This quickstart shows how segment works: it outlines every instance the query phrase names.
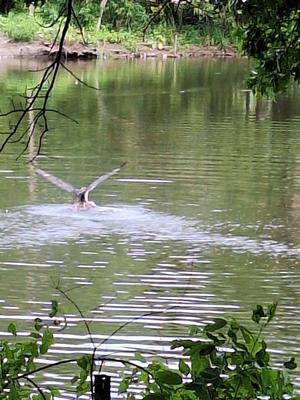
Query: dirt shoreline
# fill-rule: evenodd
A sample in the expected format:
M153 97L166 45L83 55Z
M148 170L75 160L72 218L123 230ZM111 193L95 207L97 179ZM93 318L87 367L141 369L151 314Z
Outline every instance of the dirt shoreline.
M225 57L229 58L238 57L236 49L232 47L227 47L221 49L215 46L201 46L193 45L187 48L181 49L175 52L173 48L165 46L161 49L152 48L150 44L141 43L135 51L131 51L118 44L112 44L108 43L97 46L93 46L76 43L77 44L67 45L64 48L66 58L71 59L90 59L101 58L126 59L141 58L145 59L150 58L158 58L162 59L173 58L183 58L196 57L200 58L215 57L221 58ZM0 35L0 59L25 58L53 58L57 52L57 47L52 48L52 44L43 41L25 42L16 42Z

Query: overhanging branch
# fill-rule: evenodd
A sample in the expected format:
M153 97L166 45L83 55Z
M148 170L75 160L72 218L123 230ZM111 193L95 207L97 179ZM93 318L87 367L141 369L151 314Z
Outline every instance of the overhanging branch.
M60 24L53 44L55 44L59 36L58 50L53 61L45 68L42 76L38 84L32 88L29 96L25 95L25 104L16 107L12 99L12 109L7 112L1 113L0 117L5 117L9 115L18 115L17 123L12 124L10 131L0 146L0 154L8 143L15 143L19 142L27 135L29 135L24 148L19 157L25 152L32 138L37 134L38 140L38 144L36 152L31 161L32 161L40 154L44 136L49 132L49 128L47 116L49 112L55 112L59 115L66 117L64 113L48 108L48 104L57 80L58 73L61 67L64 56L64 42L73 16L74 18L73 0L66 0L65 14L63 26ZM30 112L35 114L28 128L22 129L22 124L27 122L26 117ZM70 70L64 67L69 73Z

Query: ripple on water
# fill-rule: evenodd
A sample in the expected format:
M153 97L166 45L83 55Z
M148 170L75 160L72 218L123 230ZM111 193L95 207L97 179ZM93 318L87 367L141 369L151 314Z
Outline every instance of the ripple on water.
M115 234L133 238L139 238L145 241L163 242L168 241L180 241L191 244L199 244L203 249L211 246L223 249L229 248L237 252L250 252L254 254L266 253L281 256L299 256L300 252L299 247L268 239L253 239L247 236L237 236L229 233L225 234L219 233L220 227L216 226L203 226L200 221L185 218L161 212L152 211L140 205L134 206L122 205L104 206L84 211L74 211L70 205L52 205L28 206L11 209L1 214L2 234L0 238L0 249L24 247L34 247L49 244L65 244L73 240L83 240L91 235L97 237ZM145 254L145 250L135 248L131 255L143 257Z

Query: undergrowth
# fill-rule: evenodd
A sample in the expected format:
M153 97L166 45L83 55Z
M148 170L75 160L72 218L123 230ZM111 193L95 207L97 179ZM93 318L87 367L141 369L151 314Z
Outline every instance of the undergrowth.
M31 41L37 38L39 31L41 30L39 25L34 18L30 17L27 14L21 13L14 14L16 13L11 12L6 16L0 16L0 30L5 34L11 39L17 41L22 41L24 42Z
M86 42L95 45L107 43L114 43L122 45L130 50L135 51L140 43L144 41L154 48L161 46L174 46L175 36L178 46L186 47L190 45L215 45L222 46L230 44L231 39L225 36L223 31L217 25L208 27L202 26L183 26L176 31L173 27L163 22L151 26L147 31L145 38L143 38L143 26L123 26L117 27L110 24L103 24L100 30L96 32L95 25L95 20L93 23L89 22L83 29L84 38ZM48 23L50 16L46 13L37 13L35 17L30 16L24 12L11 12L6 16L0 16L0 32L8 36L11 40L27 42L35 40L40 40L53 41L56 36L60 21L55 24ZM74 26L70 26L66 40L66 44L83 42L82 33L78 27Z

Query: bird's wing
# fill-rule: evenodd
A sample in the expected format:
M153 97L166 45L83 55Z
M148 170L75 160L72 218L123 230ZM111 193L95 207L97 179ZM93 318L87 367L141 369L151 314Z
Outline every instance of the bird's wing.
M47 172L44 171L40 169L35 168L35 172L53 184L62 189L68 192L73 193L77 190L70 184L65 182L59 178L56 177Z
M106 180L112 176L116 174L120 171L122 167L124 167L127 162L124 162L117 168L112 171L107 173L107 174L100 176L95 180L88 186L86 191L89 192L95 189L98 185Z

